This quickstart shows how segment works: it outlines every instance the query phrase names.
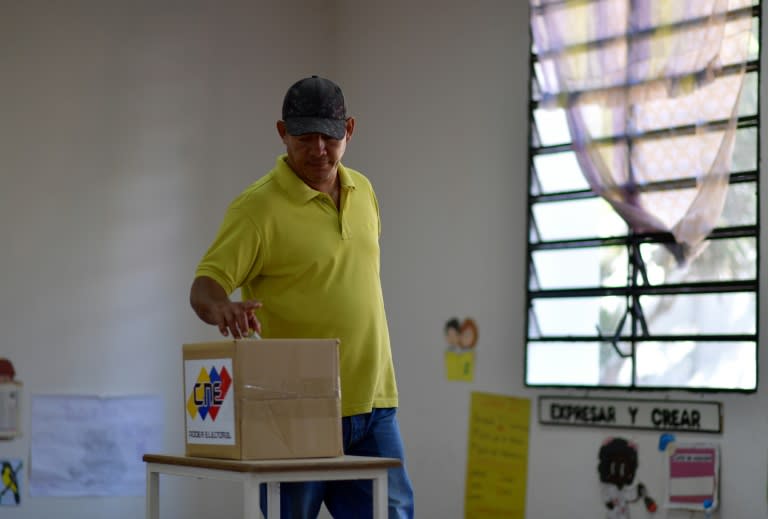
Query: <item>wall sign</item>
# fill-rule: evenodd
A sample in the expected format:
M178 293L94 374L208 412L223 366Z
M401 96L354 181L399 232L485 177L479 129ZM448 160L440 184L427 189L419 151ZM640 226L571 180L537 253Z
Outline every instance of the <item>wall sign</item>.
M722 432L722 411L720 402L655 400L638 400L628 399L561 397L540 396L538 400L539 423L549 425L584 426L598 428L617 428L640 429L660 431L676 431L718 433Z

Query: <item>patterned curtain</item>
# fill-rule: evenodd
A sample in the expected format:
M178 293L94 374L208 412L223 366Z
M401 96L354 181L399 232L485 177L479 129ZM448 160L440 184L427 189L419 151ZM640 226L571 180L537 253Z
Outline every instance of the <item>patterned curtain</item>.
M543 107L563 107L578 163L592 190L605 199L636 233L670 232L676 242L670 247L680 265L694 259L722 212L728 188L737 118L737 106L742 87L752 21L751 0L530 0L532 36L538 58L538 75Z

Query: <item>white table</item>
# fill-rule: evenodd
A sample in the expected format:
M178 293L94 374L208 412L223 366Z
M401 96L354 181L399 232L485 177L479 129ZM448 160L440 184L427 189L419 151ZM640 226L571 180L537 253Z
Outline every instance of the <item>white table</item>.
M244 495L244 519L257 519L261 518L259 484L267 484L268 519L278 519L280 515L279 491L281 482L363 479L373 480L373 519L383 519L387 517L388 488L387 483L387 469L401 466L399 459L353 456L326 458L246 461L153 454L144 454L143 459L146 464L147 476L146 519L159 519L159 478L160 474L242 482Z

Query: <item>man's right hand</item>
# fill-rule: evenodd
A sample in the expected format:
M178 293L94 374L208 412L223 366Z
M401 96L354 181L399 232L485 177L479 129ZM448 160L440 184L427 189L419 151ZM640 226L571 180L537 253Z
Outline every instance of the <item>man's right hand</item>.
M233 338L238 339L251 336L255 333L261 334L261 326L253 311L263 305L257 301L246 301L244 302L230 302L214 303L210 305L207 313L210 320L205 320L210 324L217 325L222 335L226 337L231 334Z
M190 292L190 302L197 315L206 323L217 326L222 335L226 337L231 335L235 340L251 336L254 332L261 335L261 325L255 315L254 311L262 306L261 302L253 300L238 302L231 301L223 288L211 278L205 277L199 277L194 280Z

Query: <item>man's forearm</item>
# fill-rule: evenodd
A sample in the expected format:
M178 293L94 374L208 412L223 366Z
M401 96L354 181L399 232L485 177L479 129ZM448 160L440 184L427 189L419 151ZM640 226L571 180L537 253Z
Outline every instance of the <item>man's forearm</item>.
M200 319L209 324L218 324L214 318L211 312L212 305L230 301L227 293L218 283L209 277L202 276L194 279L190 292L190 303L193 309Z

